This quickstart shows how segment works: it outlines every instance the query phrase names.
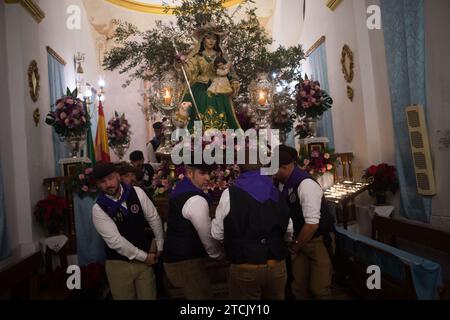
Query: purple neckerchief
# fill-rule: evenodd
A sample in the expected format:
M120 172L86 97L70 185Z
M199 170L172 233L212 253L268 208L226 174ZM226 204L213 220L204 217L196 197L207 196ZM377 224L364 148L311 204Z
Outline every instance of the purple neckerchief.
M234 186L246 192L252 196L256 200L261 203L263 203L269 199L278 202L279 198L279 194L271 179L267 176L262 176L259 169L257 170L245 172L239 175L234 184Z
M206 193L202 190L196 187L189 178L185 177L184 178L184 179L178 182L176 185L175 189L171 192L170 196L170 200L182 194L189 192L198 193L204 197L208 202L210 205L212 201L212 200L209 194Z
M128 215L128 209L122 206L122 203L126 201L130 195L131 193L132 187L124 184L121 184L123 191L121 196L119 200L115 201L106 196L103 192L100 192L96 202L100 205L106 206L107 210L107 214L111 216L115 215L118 210L121 209L124 214Z
M293 188L300 182L306 178L310 178L311 177L307 172L302 170L296 165L295 164L294 169L286 183L284 185L283 190L282 192L283 196L288 196L288 189Z

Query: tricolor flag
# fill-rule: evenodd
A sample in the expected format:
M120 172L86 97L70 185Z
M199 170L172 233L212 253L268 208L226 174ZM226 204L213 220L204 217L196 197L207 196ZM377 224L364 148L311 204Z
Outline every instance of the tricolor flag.
M96 161L110 162L110 158L108 140L105 121L105 118L103 110L102 102L99 100L98 123L96 136L95 143L95 153Z

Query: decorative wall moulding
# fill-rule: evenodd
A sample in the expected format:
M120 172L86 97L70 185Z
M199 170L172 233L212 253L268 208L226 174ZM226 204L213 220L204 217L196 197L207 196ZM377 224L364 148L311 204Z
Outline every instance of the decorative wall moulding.
M324 43L325 43L326 38L327 37L323 36L318 40L308 49L306 53L306 57L309 57L318 47Z
M342 50L341 59L342 71L344 75L345 80L349 83L353 82L354 76L354 56L352 51L348 45L344 45L343 49Z
M5 0L5 3L9 4L20 3L31 15L39 24L45 17L45 13L44 12L34 0Z
M163 5L157 4L151 4L151 3L134 0L105 0L108 2L113 4L127 9L145 13L156 14L172 14L172 10L165 11L167 10ZM224 7L230 7L238 4L242 2L242 0L225 0L223 4ZM169 8L173 8L172 6Z
M30 92L30 96L33 102L37 101L39 97L40 85L40 77L38 68L36 60L32 60L29 65L28 70L28 84Z
M352 87L348 85L347 86L347 95L350 101L353 102L354 96L354 91Z
M48 53L59 62L64 66L67 64L65 60L55 51L49 46L46 47Z
M326 1L326 6L332 10L333 12L342 2L342 0L326 0L327 2Z
M33 113L33 119L36 127L38 127L40 120L40 113L39 108L36 108Z

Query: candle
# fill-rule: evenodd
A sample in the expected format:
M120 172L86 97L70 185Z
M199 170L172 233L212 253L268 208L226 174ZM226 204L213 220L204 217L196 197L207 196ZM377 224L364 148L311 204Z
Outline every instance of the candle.
M170 96L169 89L166 88L165 91L164 100L164 104L166 105L170 105L171 103L172 97Z
M262 106L264 106L266 104L266 100L264 92L261 89L259 96L258 103Z

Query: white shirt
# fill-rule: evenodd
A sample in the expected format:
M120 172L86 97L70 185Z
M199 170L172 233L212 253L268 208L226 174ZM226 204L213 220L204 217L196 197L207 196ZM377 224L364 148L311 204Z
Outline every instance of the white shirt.
M126 257L130 260L137 260L143 262L147 257L147 252L145 252L136 247L121 235L115 223L107 213L97 204L94 204L92 211L94 225L98 233L102 236L109 248L115 250L121 255ZM149 224L155 236L158 251L163 251L164 237L161 220L155 206L142 189L138 187L134 187L143 210L144 216L146 220ZM122 202L122 206L127 209L126 202ZM122 194L123 190L121 185L119 199ZM106 196L113 200L118 200L108 195Z
M189 220L192 224L196 230L203 245L206 251L211 258L220 260L225 258L225 256L220 243L212 237L211 232L211 221L209 213L209 206L207 201L202 197L197 195L192 197L187 200L182 209L182 213L183 217Z
M304 218L306 224L314 225L319 224L320 220L320 214L321 204L323 195L323 191L318 183L311 179L304 179L300 184L297 190L298 199L301 205ZM291 194L293 190L293 188L288 189L288 193ZM283 190L283 186L284 185L280 184L280 191Z
M227 189L222 193L216 212L215 219L213 219L211 233L213 237L218 240L224 240L224 221L230 211L230 200L229 189ZM285 240L289 242L292 240L293 232L293 223L290 218L289 221L285 236Z
M157 163L156 155L155 151L151 142L148 142L147 146L147 150L148 162L151 163Z

